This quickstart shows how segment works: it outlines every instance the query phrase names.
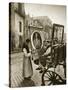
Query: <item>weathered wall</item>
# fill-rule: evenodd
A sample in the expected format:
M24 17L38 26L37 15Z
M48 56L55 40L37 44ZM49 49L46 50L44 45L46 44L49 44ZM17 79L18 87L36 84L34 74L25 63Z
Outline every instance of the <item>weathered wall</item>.
M24 26L24 22L23 17L22 18L19 14L15 13L15 43L17 48L19 45L19 36L22 36L23 39ZM23 23L22 24L22 28L21 26L22 30L21 28L22 31L20 33L19 28L19 22Z

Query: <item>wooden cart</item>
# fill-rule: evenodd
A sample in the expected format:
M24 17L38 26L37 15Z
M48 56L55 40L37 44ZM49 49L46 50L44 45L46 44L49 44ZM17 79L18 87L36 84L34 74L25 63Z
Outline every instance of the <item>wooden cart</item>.
M43 47L41 49L37 50L36 51L36 56L38 56L36 60L34 60L35 64L39 65L37 64L41 63L41 65L42 65L44 69L41 68L40 71L42 70L42 78L41 76L42 84L40 85L53 85L66 84L66 45L63 41L64 30L64 26L62 25L57 24L53 24L52 38L50 42L50 46L48 47L47 45L47 49L45 51ZM64 75L63 73L64 77L64 78L58 73L56 71L57 66L62 66L63 68L63 69ZM47 51L48 48L52 48L51 49L51 52L49 54L45 55L42 54Z

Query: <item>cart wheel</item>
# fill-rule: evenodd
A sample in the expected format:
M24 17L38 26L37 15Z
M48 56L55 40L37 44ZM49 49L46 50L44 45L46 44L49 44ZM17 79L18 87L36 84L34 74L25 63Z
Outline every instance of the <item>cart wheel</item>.
M56 73L52 71L48 71L50 70L47 71L42 74L42 85L55 85L64 84L64 80Z

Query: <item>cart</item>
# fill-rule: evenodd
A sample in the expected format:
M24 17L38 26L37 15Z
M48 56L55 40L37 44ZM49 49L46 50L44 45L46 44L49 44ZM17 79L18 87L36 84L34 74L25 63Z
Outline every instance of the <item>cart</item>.
M66 61L65 61L65 54L63 54L65 51L64 50L67 50L65 49L65 45L62 46L62 45L58 46L58 48L57 48L56 47L54 48L54 53L52 53L54 56L51 57L51 59L53 58L53 60L51 60L51 62L50 61L46 63L50 63L48 64L48 67L43 70L43 72L42 72L42 85L61 85L61 84L66 84ZM64 77L61 76L59 73L57 73L56 68L57 68L57 66L62 66L63 67ZM62 57L58 56L61 55ZM55 50L55 48L56 48L57 50ZM64 52L61 54L61 52ZM61 50L60 50L61 49ZM63 51L62 50L63 50ZM56 51L57 51L57 52ZM62 55L63 55L63 56ZM51 68L51 69L50 68ZM61 72L62 73L62 72Z
M47 48L45 51L43 48L39 50L41 51L35 50L38 52L35 54L39 54L37 55L36 56L40 55L39 56L41 57L37 58L39 57L36 58L38 59L33 62L38 65L39 63L40 62L44 69L41 68L40 71L42 70L41 83L42 81L41 85L45 86L43 85L57 85L66 84L66 44L64 43L63 42L64 26L56 24L53 24L52 39L50 45L51 50L50 54L46 55L42 55L44 54L42 53L47 51ZM59 65L60 68L62 66L63 67L64 77L62 77L58 72L57 74L56 69ZM56 40L57 42L56 38L58 38L59 43L55 42ZM60 31L61 34L60 35L56 33L60 33L57 31L61 30ZM40 52L41 52L41 54L37 53ZM59 30L58 29L59 26ZM58 35L60 36L57 36Z

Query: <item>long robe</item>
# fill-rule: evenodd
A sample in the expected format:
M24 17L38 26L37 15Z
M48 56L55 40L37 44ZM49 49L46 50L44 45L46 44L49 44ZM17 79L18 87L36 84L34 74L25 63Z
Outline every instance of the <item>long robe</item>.
M33 70L31 60L30 56L32 55L26 51L28 50L25 48L23 48L23 77L28 78L26 77L31 77L33 74Z

